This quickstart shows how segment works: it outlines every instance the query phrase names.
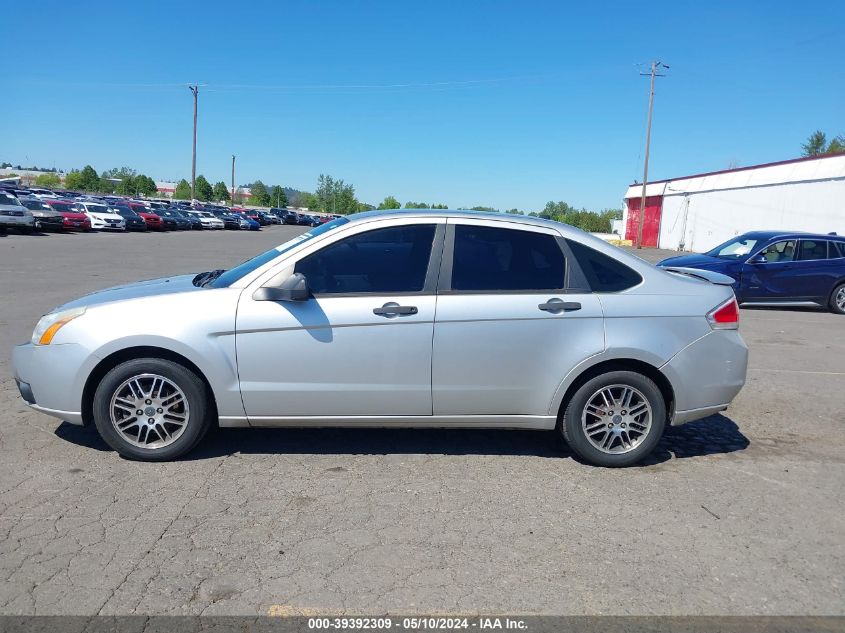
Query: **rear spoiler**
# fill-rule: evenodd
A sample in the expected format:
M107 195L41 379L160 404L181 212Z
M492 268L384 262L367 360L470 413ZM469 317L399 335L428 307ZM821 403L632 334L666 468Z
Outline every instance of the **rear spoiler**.
M695 278L718 285L723 285L732 286L736 281L729 276L714 271L685 267L661 266L662 270Z

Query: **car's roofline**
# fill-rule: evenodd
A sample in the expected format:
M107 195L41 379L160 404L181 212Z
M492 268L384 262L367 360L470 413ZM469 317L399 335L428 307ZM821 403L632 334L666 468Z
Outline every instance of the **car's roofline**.
M790 239L788 238L804 239L811 238L840 240L845 239L845 235L830 234L796 231L750 231L735 237L746 236L769 240L774 239Z
M417 217L435 217L492 220L507 223L514 223L546 227L561 231L583 234L581 230L569 225L552 220L538 217L519 214L508 214L497 212L443 209L398 209L394 210L379 210L360 212L340 217L346 217L351 223L363 220Z

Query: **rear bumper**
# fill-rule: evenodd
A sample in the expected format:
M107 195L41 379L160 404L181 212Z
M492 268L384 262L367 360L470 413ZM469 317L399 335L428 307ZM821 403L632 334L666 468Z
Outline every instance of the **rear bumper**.
M672 419L674 425L708 416L725 409L744 386L747 372L748 348L737 330L714 330L687 346L660 368L670 381L675 392L675 412Z

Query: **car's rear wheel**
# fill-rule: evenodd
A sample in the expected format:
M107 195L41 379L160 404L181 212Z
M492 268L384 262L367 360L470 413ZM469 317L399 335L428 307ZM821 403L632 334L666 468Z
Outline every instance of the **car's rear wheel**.
M829 306L832 312L839 314L845 314L845 283L841 283L833 289L829 303Z
M95 392L93 404L94 422L101 436L110 446L124 457L145 461L164 461L174 459L190 451L204 436L210 424L209 411L204 383L196 374L179 364L159 358L146 358L127 361L110 370L101 381Z
M568 402L561 421L561 431L570 448L583 459L595 465L610 467L621 467L636 463L651 453L659 441L666 424L666 406L661 391L650 378L632 371L612 371L592 378L579 387Z

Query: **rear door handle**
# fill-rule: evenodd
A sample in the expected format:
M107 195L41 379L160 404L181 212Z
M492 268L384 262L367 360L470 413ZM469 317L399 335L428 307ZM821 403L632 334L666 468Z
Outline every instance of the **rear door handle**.
M582 306L580 302L565 302L560 299L554 298L547 302L538 305L539 310L555 313L574 311L580 310Z
M373 309L373 313L380 316L414 315L418 313L418 308L415 306L402 306L395 303L389 302L378 308Z

